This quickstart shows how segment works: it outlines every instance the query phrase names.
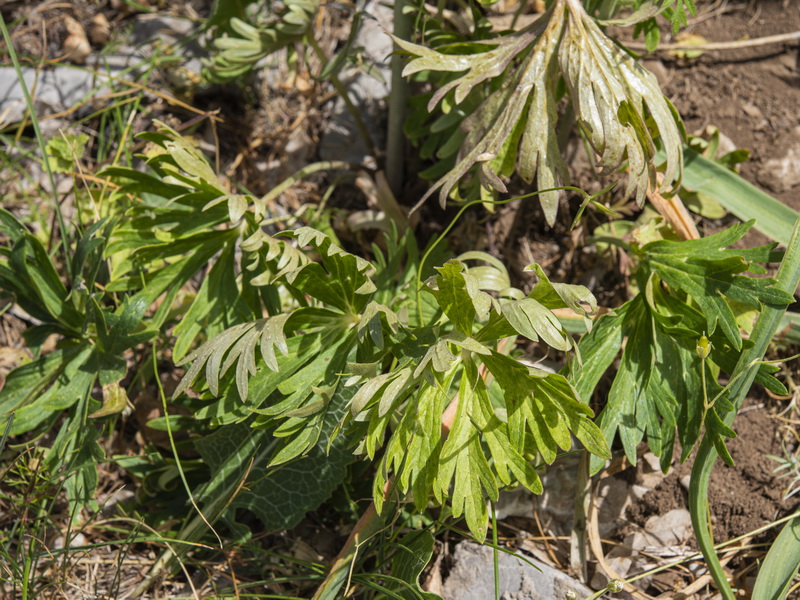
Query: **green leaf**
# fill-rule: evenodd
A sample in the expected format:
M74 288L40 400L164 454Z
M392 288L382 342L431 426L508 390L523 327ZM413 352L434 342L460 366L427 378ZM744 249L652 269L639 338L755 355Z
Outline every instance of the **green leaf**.
M205 365L205 376L211 393L215 396L219 395L219 382L232 365L236 363L236 383L240 398L244 401L248 398L249 386L249 377L256 375L256 346L259 346L261 356L268 367L277 373L278 369L275 348L285 355L289 353L284 332L284 327L290 315L284 314L237 325L226 330L184 358L178 365L192 363L172 396L177 397L192 384Z
M533 341L538 341L540 337L546 343L553 348L563 351L571 350L572 344L570 336L566 333L557 317L549 310L533 298L525 298L521 300L500 300L500 308L503 315L513 327L515 331Z
M662 0L655 2L652 0L646 0L626 17L600 20L597 21L604 26L613 25L623 27L627 27L638 24L657 16L667 10L669 3Z
M783 528L769 550L760 567L753 591L753 600L782 600L786 597L800 566L800 516L794 516Z
M75 524L82 522L82 517L79 508L88 507L93 511L97 511L99 506L95 498L98 481L98 464L105 462L105 454L97 441L99 435L94 425L84 426L80 439L76 441L76 447L68 460L68 473L64 483L64 487L72 507L70 513Z
M360 314L363 310L376 288L368 273L373 266L367 261L343 250L327 235L311 227L303 227L291 232L301 246L311 245L321 254L322 264L314 262L301 266L295 271L286 274L286 281L301 292L329 305L337 308L346 314Z
M481 400L480 396L473 393L471 378L465 375L461 380L458 406L454 424L442 448L434 490L438 498L450 495L453 517L458 518L463 514L471 532L480 540L485 539L488 523L488 511L484 491L493 502L498 496L497 483L481 446L481 431L475 423L480 420ZM451 495L450 486L454 478L455 482Z
M793 225L800 216L798 212L770 196L735 173L698 154L689 148L684 148L684 172L683 187L691 191L704 194L718 202L729 211L743 221L754 220L756 229L785 246L790 242Z
M222 13L218 10L220 24L226 18L231 33L238 37L221 36L214 40L215 52L210 60L204 61L204 74L210 81L218 83L225 82L247 74L261 59L283 48L301 40L310 26L320 4L319 0L290 0L285 2L283 11L267 26L255 27L241 20L245 16L242 10ZM219 5L227 3L219 1Z
M419 579L423 571L430 561L432 556L435 543L435 537L425 529L408 533L397 542L397 551L392 562L392 576L405 582L408 587L399 585L392 590L406 600L443 600L439 595L424 591L420 586Z
M773 286L773 279L748 277L736 274L757 268L746 259L753 258L764 260L768 258L770 247L765 247L742 251L722 249L743 235L752 224L752 222L707 238L682 242L661 241L648 243L642 249L642 254L647 264L671 287L688 293L700 307L706 319L708 335L712 334L719 325L732 345L738 350L742 347L741 335L732 310L725 298L759 309L763 303L775 305L787 305L793 301L793 296Z
M0 420L5 421L12 412L16 414L10 434L18 435L32 430L48 419L53 413L58 413L74 404L92 387L96 374L91 366L85 367L92 354L92 347L87 344L57 350L37 360L25 364L11 371L0 394Z
M600 430L590 419L593 415L591 409L580 401L575 390L564 376L556 374L549 374L545 377L531 379L534 400L541 405L551 430L551 435L559 431L562 424L567 427L573 433L589 452L601 458L610 458L610 448ZM565 450L569 450L572 441L558 444ZM559 425L552 429L554 414L558 417ZM553 435L558 443L557 435Z
M315 447L305 456L276 468L267 466L276 444L269 430L254 430L243 424L225 426L195 442L196 447L211 469L212 475L210 482L199 494L203 502L211 502L212 498L232 495L250 468L247 482L230 501L229 509L245 508L253 512L268 530L289 529L297 525L307 512L316 508L324 502L345 478L348 466L355 458L347 448L347 439L340 435L331 442L330 437L352 396L353 390L339 386L330 403Z
M177 337L173 350L173 360L177 363L181 361L201 333L211 340L222 331L246 319L249 315L238 288L235 273L235 243L229 243L224 248L206 277L191 305L181 321L175 328L174 333Z
M128 406L128 397L125 389L117 383L113 383L102 386L103 402L102 408L90 414L88 418L97 418L109 416L122 412Z
M487 317L491 306L491 297L479 289L477 281L469 273L461 262L454 260L449 260L444 266L435 268L440 274L426 281L424 290L432 294L436 299L442 310L457 330L469 337L476 319L483 320Z
M529 295L529 297L537 301L548 309L569 308L577 313L588 317L597 313L597 301L589 289L584 286L551 282L540 265L534 263L525 267L526 271L534 271L539 280Z
M44 321L55 322L71 333L76 332L83 321L82 317L67 299L68 292L45 248L37 238L30 234L26 234L18 239L8 256L9 272L0 261L0 282L5 290L14 293L16 299L25 310Z
M578 348L580 360L576 357L571 360L569 366L569 380L575 388L582 402L588 405L591 400L591 396L600 380L612 364L622 346L623 338L623 325L627 318L627 312L632 305L629 301L613 313L601 316L593 327L591 332L583 337L580 342Z
M89 135L82 133L76 135L60 132L59 135L55 135L47 141L46 148L47 158L51 171L59 173L68 173L73 171L75 163L83 155L86 145L89 140Z

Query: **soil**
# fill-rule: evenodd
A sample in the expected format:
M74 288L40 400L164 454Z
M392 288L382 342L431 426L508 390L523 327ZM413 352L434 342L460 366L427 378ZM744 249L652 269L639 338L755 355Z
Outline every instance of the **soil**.
M735 467L728 467L719 460L712 474L709 490L709 503L712 513L712 523L715 541L721 542L747 534L790 513L797 503L797 499L782 500L782 491L786 482L778 480L773 471L778 464L765 455L782 455L782 439L786 432L784 424L769 413L763 402L746 407L734 422L738 437L728 441L728 447L735 462ZM673 468L663 480L628 511L628 515L633 523L642 527L650 516L663 514L676 508L687 508L687 492L682 482L691 472L693 455L686 462ZM775 532L767 532L755 541L765 541L774 537Z
M682 115L688 133L700 133L709 125L715 126L739 148L750 150L750 160L740 166L742 176L791 207L800 209L800 190L796 187L784 190L783 182L771 180L763 171L768 160L785 158L788 146L795 144L800 118L800 50L796 41L790 44L776 44L720 51L711 51L692 61L659 53L664 72L655 71L662 77L664 91ZM721 42L759 38L800 30L800 3L781 0L762 0L758 2L722 2L720 7L700 15L697 24L685 28L686 33L701 36L709 42ZM747 245L767 243L767 238L752 231Z

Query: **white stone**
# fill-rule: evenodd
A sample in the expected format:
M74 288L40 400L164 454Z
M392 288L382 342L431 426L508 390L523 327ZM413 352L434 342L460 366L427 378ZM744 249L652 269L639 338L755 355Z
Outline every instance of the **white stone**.
M578 598L586 598L593 594L591 590L560 571L529 557L524 557L541 570L535 568L521 559L499 551L498 556L501 599L507 600L563 600L569 590L574 591ZM484 546L468 541L464 541L457 544L454 554L454 564L442 586L442 597L446 600L485 600L494 596L493 549L489 546Z

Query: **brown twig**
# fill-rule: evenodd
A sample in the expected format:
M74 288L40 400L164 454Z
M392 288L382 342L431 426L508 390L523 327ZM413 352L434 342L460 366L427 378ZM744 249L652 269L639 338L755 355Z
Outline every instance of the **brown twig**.
M679 50L696 51L733 50L795 41L800 40L800 31L793 32L743 40L723 42L711 42L703 44L692 44L680 43L662 44L657 47L654 52ZM625 45L630 48L636 50L647 50L646 44L637 42L626 42Z

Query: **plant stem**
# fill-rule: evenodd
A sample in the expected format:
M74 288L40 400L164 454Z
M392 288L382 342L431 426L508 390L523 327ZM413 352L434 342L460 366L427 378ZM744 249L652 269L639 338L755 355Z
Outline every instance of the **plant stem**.
M366 145L368 150L376 159L378 155L377 149L374 143L364 120L360 112L351 99L346 88L337 75L335 73L330 75L330 82L343 101ZM307 36L307 39L309 44L314 52L323 64L327 61L327 57L312 34Z
M493 563L494 585L494 600L500 600L500 586L499 567L498 544L498 539L497 524L495 504L491 503L491 510L492 539L493 545Z
M47 158L46 148L33 102L23 75L22 70L11 39L3 16L0 13L0 28L22 90L40 151L43 168L47 174L51 189L53 204L61 236L61 240L64 256L64 262L69 281L72 281L72 263L69 250L70 244L70 236L63 217L56 187L54 176Z
M694 532L710 572L724 600L737 600L728 580L715 552L707 510L708 504L708 491L711 473L718 454L707 432L699 447L692 470L689 494L689 505ZM787 307L765 305L750 338L754 345L743 352L731 376L730 397L735 409L723 417L724 424L730 426L741 407L756 375L761 360L778 327ZM776 288L793 293L800 282L800 219L795 224L791 240L776 277Z
M404 58L398 54L394 54L391 59L391 92L389 100L386 157L386 172L388 181L393 193L397 198L401 194L404 170L404 155L405 137L403 131L409 93L408 85L402 74ZM410 15L404 13L403 9L406 4L404 0L394 0L394 36L400 39L409 40L411 33L411 22Z
M327 576L314 595L312 600L333 600L339 597L339 591L347 592L347 584L351 576L359 550L363 545L385 528L387 518L378 514L375 503L371 502L369 507L361 516L335 560ZM384 503L384 515L392 515L394 511L394 504ZM393 480L389 480L385 487L385 501L389 498L390 491L393 486Z

